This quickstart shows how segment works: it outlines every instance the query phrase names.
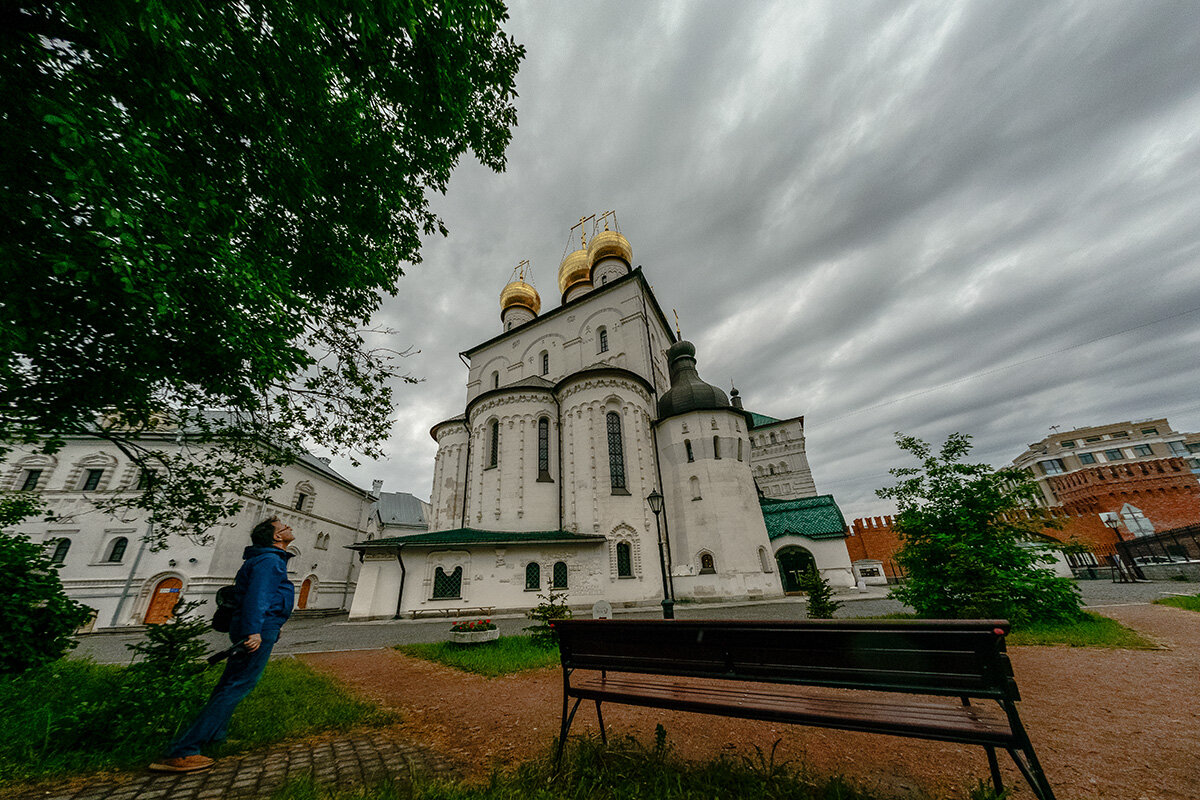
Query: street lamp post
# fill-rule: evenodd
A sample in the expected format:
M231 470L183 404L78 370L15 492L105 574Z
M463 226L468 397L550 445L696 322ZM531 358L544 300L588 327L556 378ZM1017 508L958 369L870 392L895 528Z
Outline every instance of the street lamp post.
M662 578L664 599L662 601L663 619L675 619L673 610L674 602L668 586L668 580L660 516L663 509L663 496L655 488L645 500L655 516L660 558L660 567Z

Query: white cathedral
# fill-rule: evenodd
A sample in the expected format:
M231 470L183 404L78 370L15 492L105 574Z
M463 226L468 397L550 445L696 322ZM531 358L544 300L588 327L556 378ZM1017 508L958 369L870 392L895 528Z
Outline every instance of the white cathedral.
M846 525L831 496L817 496L804 449L803 417L779 420L745 411L735 389L732 397L698 377L694 346L674 335L623 234L605 227L563 259L557 275L562 304L542 314L539 293L519 275L500 294L502 333L463 352L469 366L464 413L432 426L437 446L428 531L357 542L363 562L350 612L351 620L455 609L525 610L537 604L536 593L563 589L571 606L588 606L603 599L618 607L655 604L663 599L666 570L676 600L700 602L774 598L795 586L801 571L813 563L835 587L855 584L844 540ZM646 498L660 492L663 505L657 519Z

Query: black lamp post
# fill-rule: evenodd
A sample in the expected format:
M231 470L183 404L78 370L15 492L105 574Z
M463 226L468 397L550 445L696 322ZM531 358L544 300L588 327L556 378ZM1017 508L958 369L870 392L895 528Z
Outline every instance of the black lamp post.
M663 619L674 619L673 607L674 601L669 590L660 515L663 509L663 496L655 488L646 499L647 504L655 515L663 588L664 599L662 601Z

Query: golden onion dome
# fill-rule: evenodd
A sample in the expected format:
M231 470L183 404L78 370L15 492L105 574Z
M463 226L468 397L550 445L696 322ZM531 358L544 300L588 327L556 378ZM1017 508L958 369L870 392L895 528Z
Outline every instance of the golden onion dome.
M587 250L579 249L568 254L561 263L558 273L558 284L561 293L565 295L571 287L590 280L590 263Z
M534 287L519 278L505 286L500 295L500 305L502 314L512 306L521 306L527 308L536 316L540 310L540 296Z
M617 257L623 259L627 264L632 265L632 248L627 239L618 231L605 230L593 236L588 249L589 265L594 266L600 259L608 257Z

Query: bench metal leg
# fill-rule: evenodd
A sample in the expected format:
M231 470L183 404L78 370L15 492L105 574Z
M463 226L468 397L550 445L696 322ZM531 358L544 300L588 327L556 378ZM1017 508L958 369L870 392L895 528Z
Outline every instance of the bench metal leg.
M1014 748L1009 748L1008 751L1014 762L1039 800L1055 800L1054 795L1048 781L1043 773L1032 748L1025 749L1024 753ZM1026 760L1022 756L1028 757L1028 764Z
M564 695L563 716L555 762L556 768L561 760L568 732L576 712L583 698L577 698L568 715L567 712L567 699Z
M985 747L990 770L994 786L997 795L1003 794L1003 784L994 747Z
M601 711L601 703L600 699L595 701L597 715L600 728L602 743L606 745L607 741L605 727Z

